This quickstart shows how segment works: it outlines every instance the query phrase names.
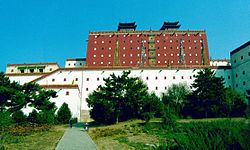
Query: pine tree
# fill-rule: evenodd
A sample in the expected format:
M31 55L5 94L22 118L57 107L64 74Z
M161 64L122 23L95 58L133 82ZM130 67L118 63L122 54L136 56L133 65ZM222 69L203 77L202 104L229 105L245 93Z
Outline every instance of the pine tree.
M59 109L57 113L57 117L56 117L58 122L64 124L69 123L69 121L71 118L71 112L68 106L69 105L64 102L60 108Z

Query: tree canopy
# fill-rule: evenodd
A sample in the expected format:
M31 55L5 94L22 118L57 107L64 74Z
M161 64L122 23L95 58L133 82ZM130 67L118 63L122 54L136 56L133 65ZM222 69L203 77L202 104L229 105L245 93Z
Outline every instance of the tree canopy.
M41 87L36 83L30 82L23 85L21 85L16 82L11 82L8 77L5 76L3 72L0 72L0 103L1 111L8 109L8 111L12 113L23 108L25 106L35 107L38 110L52 110L56 111L56 107L54 102L49 102L50 98L54 98L57 97L56 92L52 90L46 90Z
M144 101L148 96L147 87L140 78L134 77L129 77L130 71L124 71L121 76L116 76L114 73L110 75L110 77L104 79L105 85L98 85L99 90L97 90L90 94L87 101L89 107L92 107L92 110L90 112L91 117L97 122L110 124L111 123L117 123L118 121L122 121L127 120L131 118L139 118L143 110Z

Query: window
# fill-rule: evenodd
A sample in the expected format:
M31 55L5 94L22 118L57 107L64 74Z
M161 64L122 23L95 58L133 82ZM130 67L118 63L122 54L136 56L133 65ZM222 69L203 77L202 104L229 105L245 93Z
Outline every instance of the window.
M96 48L93 49L96 50Z
M166 78L168 77L164 76L164 80L168 79Z
M160 61L157 62L160 63Z
M192 54L189 54L189 56L192 56Z
M228 79L230 79L230 76L228 76Z
M177 48L178 49L179 49L178 45Z
M192 63L192 61L189 62Z
M102 49L103 50L104 50L103 46Z
M132 50L132 46L130 49Z
M236 74L236 79L238 76L238 74Z
M146 80L149 80L149 77L146 77Z
M170 62L173 63L173 61Z
M244 74L242 75L245 75L245 71L241 72Z
M250 56L250 52L248 52L248 56Z
M190 76L190 79L192 79L192 76Z
M172 47L169 48L172 49Z
M184 76L181 76L181 79L184 79Z
M99 77L97 77L97 81L99 81Z
M96 64L96 62L93 62L93 64Z
M75 62L74 65L75 66L76 66Z
M196 43L196 40L194 40L194 43Z
M236 59L235 58L234 63L236 63Z
M110 57L111 57L111 54L107 55Z
M125 50L125 47L123 47L123 50Z
M236 84L236 87L238 87L238 84Z
M83 63L80 63L80 67L82 64Z
M15 70L11 69L11 73L12 72Z
M156 76L155 79L156 80L159 78Z
M103 53L101 56L102 57L104 57Z
M104 41L101 42L104 43Z
M130 54L131 58L133 55L134 54Z
M75 78L75 81L78 81L78 78Z
M122 42L125 43L125 40Z
M138 50L141 48L137 47Z
M52 81L53 82L56 80L53 78Z
M155 89L158 90L158 89L157 85Z
M160 54L157 55L160 56Z
M34 73L34 69L30 69L30 72L33 73Z
M97 55L93 55L94 59L96 56Z
M243 85L245 85L245 81L243 81Z
M88 91L88 88L86 88L86 91Z
M108 42L111 43L111 41Z
M165 90L167 90L167 87L165 85Z
M40 70L38 71L42 73L43 71L43 69L38 69Z
M130 44L131 43L134 41L130 40Z
M109 47L109 50L111 50L111 47Z
M197 47L194 48L197 49Z
M66 91L66 95L69 95L69 91Z
M175 76L173 76L173 79L175 79Z
M50 68L50 71L52 71L52 68Z
M125 54L123 54L123 57L125 57Z
M123 64L125 64L125 61L123 61Z
M241 61L243 58L243 56L241 56Z
M172 43L172 40L169 41Z
M166 47L163 48L166 49Z
M164 54L164 56L167 56L167 54Z
M197 53L194 55L197 56Z
M160 49L160 47L157 47L157 49Z
M103 62L100 63L103 64Z
M171 55L172 56L173 56L172 52Z
M64 81L66 81L66 78L64 78Z
M89 78L86 78L86 81L89 81Z

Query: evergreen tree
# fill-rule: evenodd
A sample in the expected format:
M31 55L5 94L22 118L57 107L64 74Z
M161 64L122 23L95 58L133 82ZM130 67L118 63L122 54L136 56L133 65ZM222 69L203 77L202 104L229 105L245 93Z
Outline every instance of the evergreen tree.
M202 118L205 117L219 117L220 115L220 110L222 106L225 99L225 94L224 79L221 77L216 77L214 71L208 68L206 68L197 73L199 74L195 76L194 84L193 82L192 87L194 90L192 94L193 95L188 98L192 98L190 101L190 105L192 112L189 113L192 113L194 117Z
M12 114L12 119L14 123L22 123L26 121L27 116L20 110L16 111Z
M57 117L56 117L58 122L64 124L70 123L69 122L69 121L71 118L71 112L69 108L67 103L64 102L60 108L59 109L57 113Z
M118 121L122 121L127 120L131 118L139 118L143 110L142 109L144 101L147 97L148 93L147 91L147 87L142 80L136 77L129 77L130 71L124 71L121 76L116 76L114 73L110 75L110 77L104 79L105 83L105 86L98 85L99 90L94 92L90 94L87 101L89 107L92 107L92 110L90 112L91 117L97 122L110 124L113 123L118 123Z

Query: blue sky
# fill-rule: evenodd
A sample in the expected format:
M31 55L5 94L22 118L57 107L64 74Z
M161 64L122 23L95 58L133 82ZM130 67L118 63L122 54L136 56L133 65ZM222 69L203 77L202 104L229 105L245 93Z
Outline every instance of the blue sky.
M250 0L180 0L176 1L170 0L112 0L108 1L100 0L10 0L0 0L0 71L5 71L6 67L8 63L28 63L51 62L58 62L61 67L64 67L65 60L68 58L81 58L86 56L87 42L89 31L106 31L117 30L117 26L119 22L129 22L136 21L137 26L137 30L147 30L151 27L154 31L160 29L164 21L180 21L181 26L181 30L189 29L193 30L198 29L205 29L207 33L209 51L212 58L219 59L230 58L230 51L240 46L249 40L250 32Z

